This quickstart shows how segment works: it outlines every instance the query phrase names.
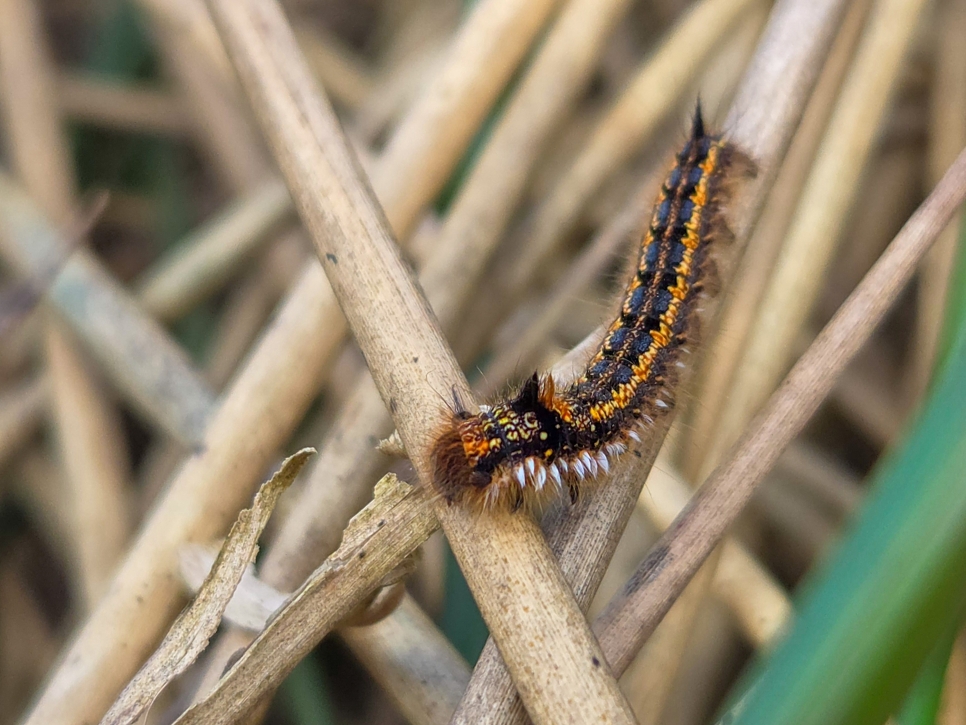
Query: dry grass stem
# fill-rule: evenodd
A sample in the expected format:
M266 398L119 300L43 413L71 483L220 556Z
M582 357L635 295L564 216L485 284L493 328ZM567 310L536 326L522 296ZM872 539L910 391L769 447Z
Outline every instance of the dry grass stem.
M922 3L899 2L877 6L866 33L856 52L856 59L829 123L829 130L817 154L816 163L807 181L780 258L772 275L764 269L758 272L759 279L768 278L770 285L764 295L751 342L743 346L742 364L726 406L722 407L721 420L702 460L699 478L711 470L751 416L783 371L790 337L804 321L810 298L818 294L820 273L832 251L832 243L848 207L849 191L838 190L828 193L832 181L843 181L841 171L846 170L846 189L854 186L871 142L868 126L874 124L884 107L906 45L911 36L915 18ZM814 249L814 223L801 223L800 210L809 196L818 203L806 208L816 210L820 218L833 220L823 249ZM712 577L706 576L690 585L691 589L711 581ZM823 162L832 171L822 176L817 172ZM760 360L765 353L772 355L770 368ZM844 148L857 154L851 157L839 154ZM903 31L895 32L893 23L903 23ZM714 569L717 560L715 556L705 568ZM752 287L747 293L749 300L757 292ZM776 326L783 331L776 341ZM830 209L823 205L834 199ZM794 243L796 233L801 242Z
M767 204L747 244L746 253L735 271L735 279L729 286L730 294L724 298L717 328L724 332L712 336L704 353L699 356L699 365L694 380L698 388L696 398L701 403L688 410L689 418L679 459L683 473L692 481L699 480L711 437L717 428L722 408L729 401L730 386L789 223L823 134L864 23L870 0L851 3L837 33L793 140L769 193Z
M249 497L260 473L291 433L320 385L321 370L342 338L343 329L328 322L337 318L337 306L320 269L313 265L301 277L209 420L201 449L185 462L152 512L120 568L109 593L92 612L45 689L27 722L38 725L52 722L81 723L99 719L124 684L145 659L182 601L175 574L178 548L188 541L207 541L221 534Z
M580 91L584 89L614 26L627 10L628 0L571 0L557 18L455 201L435 242L435 251L421 276L428 297L444 327L457 318L482 269L500 238L520 200L528 178L547 137L572 110Z
M257 542L280 496L294 480L314 449L304 449L285 460L279 469L258 491L251 507L240 512L204 582L191 604L175 621L158 648L128 685L101 721L102 725L132 725L138 722L163 689L197 659L220 624L223 613L257 550Z
M408 595L392 615L371 626L362 628L346 627L339 634L376 680L393 699L402 714L411 722L429 725L444 725L448 723L470 678L470 668L432 621Z
M56 327L59 323L52 321L48 323L46 341L47 360L51 376L53 397L59 402L55 409L58 435L64 458L68 463L72 542L76 546L86 605L91 608L106 591L117 564L125 549L131 526L128 504L128 463L125 449L107 446L102 443L122 439L118 421L103 408L99 397L103 394L74 348L65 330Z
M35 433L46 411L50 398L50 382L48 377L41 375L4 389L0 397L0 467L4 466L11 458L16 451L22 448L31 435Z
M451 390L469 400L467 386L407 269L366 186L360 182L358 166L347 147L327 101L318 95L279 7L270 2L224 3L216 0L210 6L239 74L251 97L289 187L384 400L389 406L422 480L433 478L429 447L439 422L439 393ZM599 650L533 520L522 516L492 515L483 527L481 518L441 502L435 510L494 636L499 640L532 717L539 722L578 721L591 713L621 722L632 719L624 699L599 656ZM533 647L516 637L524 616L529 626L542 633L540 646ZM555 662L554 676L540 664Z
M626 89L596 126L588 142L535 212L535 219L525 230L526 244L503 278L507 294L515 300L515 291L525 287L548 254L576 222L593 193L644 144L648 141L679 105L712 54L757 0L703 0L685 13L665 40L640 68Z
M448 723L470 678L470 668L432 621L410 597L406 596L392 615L373 625L365 628L347 627L340 631L341 636L373 677L393 699L400 712L411 722L442 725Z
M48 318L44 332L59 445L74 507L71 511L71 543L78 550L85 606L89 606L101 596L120 553L129 528L128 513L122 493L128 487L127 447L123 444L116 412L65 331ZM36 6L29 0L3 0L0 4L0 89L4 114L3 119L13 165L27 191L56 223L67 223L74 210L74 180L56 106L54 76ZM5 209L3 217L7 222L22 205ZM4 250L24 241L6 236ZM31 244L21 248L29 252Z
M0 213L4 233L0 237L0 255L24 277L47 287L45 297L103 367L120 391L156 425L183 442L194 445L201 439L207 416L214 402L214 394L180 348L156 322L142 312L135 301L85 249L71 253L69 244L12 181L0 174ZM50 283L51 269L58 271Z
M3 96L3 122L10 157L9 162L23 185L35 199L38 206L58 224L66 223L74 212L75 188L68 149L64 139L56 106L56 86L50 60L44 42L43 31L36 4L30 0L3 0L0 4L0 83Z
M212 166L229 188L239 193L249 192L273 175L274 168L254 125L232 75L224 51L201 0L177 0L162 4L154 0L138 0L150 20L158 48L169 71L175 80L188 112L192 130L201 148L211 160Z
M375 499L349 523L339 549L303 584L208 695L179 718L178 725L233 723L267 693L272 691L301 659L345 618L375 589L400 577L393 574L401 560L416 550L438 525L423 491L400 481L390 474L377 485Z
M518 725L593 721L691 724L711 719L751 650L767 650L795 616L788 594L838 540L866 493L862 478L907 423L926 390L939 345L957 222L966 193L966 148L920 208L924 190L966 142L958 30L966 20L966 0L946 0L930 15L919 0L482 0L331 0L143 0L107 15L44 0L0 0L0 124L11 172L0 175L0 484L14 527L0 558L0 725L86 725L97 722L257 723L307 719L306 696L350 721ZM706 123L755 159L759 173L728 188L727 221L737 240L715 255L714 296L701 295L699 336L685 348L675 409L579 497L530 511L476 510L445 503L431 484L433 447L455 404L475 412L477 395L495 398L523 372L549 370L558 388L573 383L602 339L608 298L660 181L658 172L699 95ZM257 571L253 537L235 547L233 570L212 571L224 535L286 452L310 444L321 452L276 507ZM957 687L965 668L961 641L951 653L938 725L966 725ZM76 198L76 188L111 187L107 208ZM491 634L471 672L482 625L462 586L464 579ZM755 421L748 420L799 354L801 359ZM806 269L782 244L812 244ZM780 345L757 338L774 322ZM913 307L886 313L898 294ZM915 299L901 289L919 271ZM829 264L836 237L850 240Z
M476 4L454 39L442 67L396 129L378 162L373 178L373 186L398 239L408 238L421 214L442 188L455 165L511 76L528 51L560 0L486 0Z
M235 372L266 323L279 300L297 277L304 264L310 261L310 246L301 228L293 228L290 232L283 234L266 250L257 267L238 281L225 303L219 326L211 344L211 351L205 363L205 375L216 390L221 390ZM336 319L334 325L341 326L341 320Z
M93 75L87 76L80 73L61 74L57 80L57 97L62 113L73 120L122 131L182 137L188 132L188 122L185 113L175 98L167 92L112 82Z
M273 178L263 183L252 192L232 202L228 208L196 230L152 266L137 283L136 293L143 307L160 320L171 321L179 318L221 287L264 244L268 237L292 212L291 200L283 183Z
M371 70L336 38L315 29L305 29L296 32L300 47L307 61L320 82L330 93L334 101L351 109L357 109L372 95L375 83Z
M958 152L966 143L966 47L959 41L966 32L966 1L950 0L937 7L935 22L938 36L935 63L935 74L930 102L928 163L927 174L930 183L935 183ZM934 367L939 346L946 300L959 237L961 216L957 215L924 261L916 306L918 318L916 336L913 347L917 352L910 360L907 401L917 402L927 389Z
M717 572L711 582L714 593L735 615L744 634L756 648L769 643L787 621L793 609L788 595L760 563L737 541L729 539L724 542L718 562ZM688 503L693 491L679 478L672 473L666 462L652 468L638 503L659 530L665 531Z
M708 457L712 466L731 442L735 431L740 431L778 383L789 361L789 353L812 305L857 188L857 184L875 136L868 131L878 126L894 87L902 58L913 36L923 4L922 0L889 0L875 5L849 74L846 79L792 221L781 254L762 301L751 339L744 347L742 360L719 430L728 432L713 439Z
M625 691L632 693L631 700L637 720L643 725L653 725L662 722L670 691L694 629L694 621L702 605L706 602L705 593L715 575L715 570L721 549L715 551L695 574L690 584L677 599L651 635L638 655L623 674L621 681Z
M574 298L579 298L610 264L630 246L633 233L639 229L642 217L650 200L648 192L652 191L653 183L649 180L631 198L625 208L600 230L570 265L568 270L555 285L539 314L535 317L513 343L498 352L487 366L478 391L482 397L487 398L497 394L513 375L532 369L556 326L565 315Z
M439 138L468 141L466 121L486 111L480 104L494 99L500 87L493 85L492 65L473 66L473 58L488 57L534 38L543 11L538 4L501 2L485 2L466 20L453 45L446 64L402 122L383 159L375 167L373 183L380 190L388 218L397 224L396 232L409 227L429 198L408 206L414 187L430 194L439 182L429 179L427 185L413 182L427 174L445 176L457 159L460 149L436 142ZM322 454L305 487L301 500L285 523L261 570L265 579L280 587L297 586L317 562L335 549L347 520L371 496L371 482L385 462L373 453L370 440L387 435L392 428L379 393L368 377L354 390L333 428L335 435L322 446ZM495 71L510 72L503 54ZM414 168L403 174L399 164L412 163ZM465 268L465 260L452 256L452 261ZM400 184L404 187L394 191L392 184ZM492 35L495 29L506 36ZM482 264L485 255L476 254Z
M617 672L627 666L638 644L645 639L736 517L764 476L831 389L839 374L865 343L910 278L918 262L966 195L966 154L965 150L867 275L797 363L725 463L718 467L655 547L594 625Z

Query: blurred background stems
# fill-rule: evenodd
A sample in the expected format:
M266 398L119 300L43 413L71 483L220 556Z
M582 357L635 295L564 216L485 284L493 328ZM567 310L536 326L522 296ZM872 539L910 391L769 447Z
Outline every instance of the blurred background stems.
M966 317L964 313L966 269L961 243L953 280L944 335L944 350L930 396L905 441L881 461L872 477L867 503L835 554L805 583L794 627L766 660L756 667L747 691L721 722L736 725L882 723L893 712L901 725L935 722L946 664L966 606L966 336Z

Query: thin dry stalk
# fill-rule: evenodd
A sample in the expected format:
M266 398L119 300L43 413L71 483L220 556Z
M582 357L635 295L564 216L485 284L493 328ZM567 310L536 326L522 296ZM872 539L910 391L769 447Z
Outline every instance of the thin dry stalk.
M949 0L940 4L935 22L937 36L930 104L928 162L928 180L934 184L956 154L966 143L966 44L959 42L966 33L966 3L962 0ZM960 231L960 218L958 214L924 261L921 276L923 283L918 286L916 336L911 347L915 352L910 361L906 390L908 402L917 402L928 388L938 351L948 292Z
M106 578L120 555L129 525L127 508L122 493L128 486L128 467L117 415L64 331L49 321L44 336L50 370L58 437L71 495L79 506L71 532L87 566L81 566L88 605L100 597ZM0 88L5 127L13 164L28 191L55 222L66 223L74 210L74 184L66 141L61 131L56 107L54 78L37 9L30 0L3 0L0 4ZM86 506L102 504L103 510L93 512Z
M188 120L180 104L171 93L108 81L100 77L73 72L60 74L57 80L57 97L62 114L74 120L105 128L135 133L182 137L188 133Z
M2 110L10 162L24 186L36 200L37 204L57 223L68 223L76 209L74 205L75 191L69 151L63 137L55 103L56 89L52 65L45 47L42 26L35 3L30 0L3 0L0 4L0 80L3 96Z
M813 299L817 296L823 272L851 202L872 141L870 130L876 127L888 101L900 63L915 28L915 21L923 4L918 0L887 0L876 6L837 104L804 190L774 273L770 277L750 340L744 347L734 385L699 471L699 479L719 462L726 447L732 443L736 431L742 430L779 378L788 360L788 348L804 322Z
M50 398L50 382L47 376L41 375L5 389L0 397L0 467L7 463L15 452L20 450L37 429L46 411Z
M674 681L673 674L678 672L694 627L694 621L703 604L707 601L704 594L715 574L715 568L721 552L718 548L696 573L690 586L685 589L649 638L641 651L621 678L622 686L629 696L640 725L657 725L661 723L669 694Z
M419 279L444 328L452 326L477 277L492 252L521 191L542 141L574 100L577 90L585 83L608 27L619 15L622 1L602 7L596 1L570 7L552 30L468 180L435 243L434 252ZM354 391L334 429L334 439L322 447L323 452L291 521L287 522L263 569L264 578L279 587L296 585L319 559L333 550L345 522L367 498L372 476L385 461L372 453L370 440L386 437L393 428L374 384L364 379Z
M288 192L283 183L275 178L262 183L252 192L232 202L219 214L191 233L169 252L157 260L136 284L136 293L144 309L165 323L178 319L225 284L237 271L264 243L281 222L292 215L293 210Z
M170 30L178 32L193 46L192 56L219 75L224 82L231 82L233 77L230 64L202 0L140 0L141 7L158 25Z
M66 565L71 593L81 602L84 597L84 581L80 569L79 552L75 542L72 505L62 467L52 460L51 454L36 443L21 453L12 466L13 480L10 492L36 524L47 544Z
M406 574L398 568L438 526L424 491L405 484L390 474L376 486L375 499L350 522L341 545L288 601L205 699L193 706L178 719L177 725L218 725L237 721L253 705L279 685L297 661L310 652L324 633L329 632L357 609L361 602L381 585L393 582Z
M291 285L308 258L309 245L301 228L297 228L278 238L266 252L259 265L236 284L226 300L219 325L211 344L211 351L205 364L205 376L216 390L221 390L227 383L259 334L279 299Z
M719 430L709 447L706 470L715 464L733 439L776 386L789 361L790 351L820 288L821 281L853 199L878 126L891 95L903 57L916 28L924 0L882 0L874 9L837 103L805 187L753 328L754 334L746 344L728 403L723 409Z
M410 597L406 596L392 615L369 627L341 629L340 635L381 686L394 700L400 712L411 722L429 725L447 725L470 678L470 668L432 621Z
M306 59L322 86L328 90L335 102L351 110L359 108L371 95L375 86L375 81L370 70L362 59L358 58L350 48L344 46L339 39L318 28L305 27L296 31L298 42Z
M586 81L607 30L621 10L622 2L603 8L595 2L578 4L564 14L549 35L457 201L421 280L428 296L440 313L444 325L452 322L494 246L520 192L541 143ZM295 586L319 559L334 550L345 522L369 496L369 481L386 460L372 452L371 441L385 436L393 429L375 385L368 379L361 382L344 407L300 500L265 560L261 575L269 582L282 588Z
M816 70L828 47L845 4L836 0L821 3L787 0L777 4L737 96L727 127L731 129L737 143L750 150L761 166L757 182L751 185L745 218L739 220L739 240L743 239L764 199L764 193L801 114L817 74ZM651 441L639 451L642 458L629 461L623 473L593 495L586 511L577 511L554 532L554 550L560 553L562 567L573 574L573 582L579 603L588 606L655 458L666 431L666 423L656 427ZM496 648L490 643L484 650L454 721L472 723L485 719L505 723L525 722L523 709ZM596 337L590 335L585 343L593 345Z
M871 360L867 357L860 359L844 373L834 392L834 400L838 409L842 410L847 418L878 447L884 448L897 439L905 420L900 402L897 398L893 383L879 365L869 364Z
M78 336L126 398L154 424L184 443L195 444L201 439L207 417L214 402L214 395L183 351L154 320L144 314L128 292L118 284L93 255L82 249L71 253L69 244L13 182L0 172L0 216L4 232L0 237L0 255L25 278L44 285L53 268L60 269L45 291L45 299Z
M801 429L831 389L839 374L867 341L914 272L916 266L966 195L966 154L965 150L852 294L797 363L725 463L719 466L654 548L622 591L608 606L594 625L617 672L626 667L640 643L651 633L673 601L715 546L785 447Z
M250 192L272 175L274 169L232 76L222 48L203 4L200 0L175 0L162 4L154 0L137 0L150 20L155 41L169 71L175 79L191 123L192 131L202 151L208 155L214 169L228 187L238 193Z
M188 668L202 652L220 624L223 614L257 551L257 542L267 523L281 494L290 486L314 449L304 449L284 460L277 472L259 489L250 508L240 512L192 602L177 618L156 651L134 677L101 721L102 725L134 725L169 683Z
M678 22L669 36L643 65L625 90L596 126L590 139L535 212L534 222L525 229L526 246L500 279L506 280L504 293L516 300L515 291L525 287L548 254L578 219L591 195L649 139L674 110L716 49L757 0L703 0L688 11Z
M423 211L444 185L458 159L553 11L560 5L560 0L488 0L476 4L455 38L442 68L398 127L379 160L373 176L373 185L391 226L400 240L408 238Z
M718 562L717 572L711 583L715 595L728 606L737 619L742 631L753 646L760 647L771 641L787 620L792 610L790 600L782 588L752 555L737 541L729 539L724 542ZM638 500L638 505L660 531L665 531L688 504L692 491L683 481L672 473L669 464L652 467L646 486Z
M787 625L793 614L793 608L788 595L763 566L747 550L732 539L726 539L722 545L716 573L712 582L712 590L717 598L727 606L732 614L737 617L739 626L750 644L757 649L765 648L772 644Z
M75 461L75 472L71 472L69 493L79 568L83 582L85 610L90 609L107 589L116 566L124 551L131 528L127 475L104 475L126 472L129 466L124 448L111 449L96 442L123 439L115 417L102 415L99 398L101 391L95 384L82 359L78 357L64 329L51 329L60 323L52 321L48 323L46 347L54 399L63 402L55 407L59 441L65 460Z
M239 509L248 501L264 467L291 433L320 385L321 370L342 338L343 328L326 323L337 318L337 305L319 268L313 265L302 276L209 421L201 448L184 463L128 552L110 591L89 617L47 685L27 722L37 725L53 722L78 724L99 719L124 684L143 661L183 602L175 573L178 548L187 541L206 541L223 533Z
M650 179L631 198L625 208L600 230L570 265L567 271L555 285L538 315L512 343L498 352L487 366L478 393L485 398L495 395L515 373L533 368L540 353L545 347L553 331L564 316L575 298L579 298L629 244L631 236L639 227L654 184Z
M830 512L840 521L847 519L857 507L864 493L855 474L845 469L842 464L813 446L802 442L796 442L789 447L779 460L776 470L794 480L799 488L805 491Z
M571 0L555 22L533 63L455 202L436 241L436 251L427 264L423 277L425 286L436 291L427 294L438 316L447 322L457 317L483 266L482 260L489 257L516 208L546 138L572 110L580 91L585 87L614 26L628 8L627 0Z
M329 104L317 92L279 7L271 2L226 3L216 0L210 6L230 54L255 107L327 273L384 400L389 406L422 480L433 480L429 450L439 422L439 392L451 390L470 401L468 388L392 238L347 146ZM616 683L600 658L598 648L537 527L529 517L498 514L488 517L487 526L471 513L440 501L434 508L493 634L500 642L531 715L539 722L569 722L604 716L621 723L632 719ZM538 642L524 642L518 635L524 622L540 635ZM255 703L235 700L241 708ZM553 661L554 674L544 666Z
M692 481L698 480L710 440L721 417L722 407L727 404L732 379L798 199L806 179L860 34L871 0L851 3L840 27L790 147L771 189L763 212L748 243L746 252L728 289L731 293L723 299L718 328L722 334L713 335L705 352L699 356L699 365L694 380L697 387L695 401L701 401L690 408L678 459L683 473Z

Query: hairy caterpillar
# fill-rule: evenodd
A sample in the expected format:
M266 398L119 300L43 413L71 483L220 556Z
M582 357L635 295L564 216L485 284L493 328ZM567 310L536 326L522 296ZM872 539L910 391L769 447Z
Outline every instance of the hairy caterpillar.
M748 156L718 136L707 134L698 106L687 142L674 160L655 203L649 226L643 237L637 267L623 295L620 310L583 374L566 390L557 392L552 376L528 378L516 396L491 406L481 406L479 414L456 410L432 448L437 491L451 502L465 501L485 507L504 505L515 508L567 491L575 502L582 481L609 471L611 460L628 449L631 441L640 441L639 431L674 406L669 392L676 380L682 346L696 328L695 302L714 274L708 248L733 238L724 217L724 204L730 192L729 179L754 174L754 165Z

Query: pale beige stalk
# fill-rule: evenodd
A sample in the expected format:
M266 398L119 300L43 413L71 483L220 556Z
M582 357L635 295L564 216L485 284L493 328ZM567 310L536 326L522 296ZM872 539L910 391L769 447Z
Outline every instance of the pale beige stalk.
M470 669L464 660L421 608L407 595L392 615L371 626L342 628L340 635L352 648L354 654L393 699L400 712L411 722L433 725L447 725L470 678Z
M98 720L134 671L140 666L182 603L176 572L178 547L187 541L204 542L222 534L250 496L264 468L293 430L320 384L321 369L343 335L343 328L327 323L337 316L337 305L318 266L307 269L210 418L201 447L183 465L152 512L120 568L109 593L94 610L70 646L26 722L37 725L54 722L78 724Z
M419 279L444 328L451 328L459 318L458 313L495 246L516 204L543 141L573 102L577 92L586 82L609 26L625 5L623 1L604 3L584 1L568 8L552 29L464 186L435 242L434 251ZM372 453L370 441L388 436L392 426L372 381L362 381L352 395L338 423L333 426L333 440L322 448L322 454L291 521L287 522L265 564L263 576L278 587L292 587L311 569L304 562L315 562L333 549L345 521L364 502L376 468L385 463ZM439 408L447 398L444 393L437 401Z
M938 4L935 23L938 38L933 62L934 74L931 85L927 172L929 183L935 183L966 141L966 44L960 41L966 36L966 2L962 0L948 0ZM911 349L915 351L910 361L906 395L908 403L915 404L927 390L937 360L948 293L961 231L961 215L957 215L924 261L917 293L917 326Z
M788 595L763 566L737 541L729 539L724 542L715 575L711 581L713 591L729 608L737 618L743 633L756 648L765 645L782 629L793 610ZM659 530L665 531L688 504L692 491L674 471L669 462L656 464L651 470L645 488L638 500L638 505Z
M122 440L123 436L115 417L100 414L100 389L73 347L71 339L58 321L49 321L47 333L46 348L56 413L58 438L64 459L73 462L74 470L68 469L70 484L70 510L78 549L77 554L84 590L84 610L92 608L106 591L130 534L129 492L127 477L99 478L98 471L127 471L126 450L103 445L103 441Z
M136 293L144 309L164 322L178 319L227 282L265 242L280 222L294 216L288 191L280 180L270 179L263 182L250 193L231 202L223 211L192 232L176 246L153 263L136 284Z
M904 54L913 36L924 0L880 0L874 7L853 64L843 86L790 227L781 254L762 301L753 334L744 349L728 405L722 408L721 434L713 439L707 461L715 462L731 442L734 431L740 431L778 383L789 362L793 344L818 293L827 266L851 204L881 118L887 106Z
M453 391L471 401L466 383L396 245L348 147L328 102L318 93L279 7L270 0L238 3L215 0L209 5L302 216L383 399L387 402L422 480L433 480L430 447L439 424L438 397L441 391ZM503 513L483 518L440 501L434 508L493 635L498 640L531 716L538 722L582 722L593 716L631 723L632 715L541 535L531 518ZM250 695L233 701L233 707L243 708L255 704ZM523 627L534 633L527 641L518 635Z
M922 3L884 0L875 7L842 90L790 226L780 257L770 278L764 263L757 268L758 279L769 279L749 341L742 346L742 357L726 404L720 407L719 423L701 461L698 478L703 478L717 463L779 379L791 354L790 347L805 321L811 302L817 296L824 270L852 199L872 140L871 130L877 127ZM752 284L745 296L750 303L756 290ZM700 586L711 579L704 578L692 586Z
M367 67L366 63L336 37L318 28L305 27L296 32L299 44L309 64L319 81L333 97L334 101L350 109L357 109L371 96L375 83L371 69Z
M525 286L553 246L576 222L593 193L646 142L675 109L714 51L758 0L704 0L691 8L675 25L671 33L641 67L626 89L596 126L588 142L536 210L534 222L525 231L526 245L504 277L508 294Z
M50 399L50 382L47 376L39 375L28 380L20 381L15 385L5 388L0 396L0 467L4 466L10 459L24 444L37 429L46 412Z
M214 401L214 394L182 350L155 321L143 313L129 293L117 283L94 256L83 248L72 252L70 244L13 181L0 172L0 256L25 279L41 281L46 287L45 299L99 363L122 394L155 425L185 444L196 444L201 438L206 419ZM57 275L49 280L52 271Z
M223 49L202 0L137 0L151 23L154 39L169 71L177 81L177 87L190 119L192 134L212 163L212 167L229 189L239 193L249 192L272 175L274 168L255 127L229 67Z
M563 115L586 80L607 30L624 5L616 2L608 6L585 2L568 9L554 27L498 125L453 208L421 280L431 303L438 309L444 326L453 324L463 300L469 295L477 271L483 266L519 196L542 141ZM367 499L371 478L385 461L373 453L370 441L388 434L393 428L375 386L367 379L353 393L307 485L301 500L270 551L263 568L263 578L279 587L295 586L318 559L334 549L346 520ZM443 408L443 399L437 397L436 408Z
M456 162L551 14L561 0L487 0L476 4L455 38L441 69L399 125L378 162L373 178L374 189L398 238L407 239L428 204L442 188Z
M72 544L84 553L81 570L86 598L81 606L89 606L101 596L108 576L120 556L130 524L126 496L129 475L127 455L116 412L67 335L51 319L44 334L51 379L57 435L70 492L78 507L73 509ZM60 125L56 103L54 76L37 7L31 0L1 0L0 5L0 87L2 111L10 160L28 192L55 223L66 224L75 212L74 183L68 147ZM100 506L94 513L87 506Z
M138 672L102 719L102 725L133 725L138 722L166 687L193 664L217 630L227 607L257 553L257 543L280 496L291 485L306 461L315 451L309 448L301 450L284 460L274 475L259 488L250 507L240 512L190 605L181 612L155 652Z
M700 357L695 377L695 403L685 412L688 416L677 458L682 471L690 481L697 481L711 440L721 418L721 411L729 399L730 385L793 213L834 105L835 98L852 58L871 0L852 2L842 22L793 140L772 188L763 212L747 245L747 249L722 304L718 329L723 332L712 336L704 353Z
M57 98L62 114L74 120L104 128L136 133L183 137L188 131L187 117L180 103L170 92L108 81L98 76L74 72L63 72L57 79Z

